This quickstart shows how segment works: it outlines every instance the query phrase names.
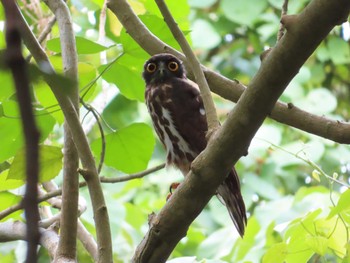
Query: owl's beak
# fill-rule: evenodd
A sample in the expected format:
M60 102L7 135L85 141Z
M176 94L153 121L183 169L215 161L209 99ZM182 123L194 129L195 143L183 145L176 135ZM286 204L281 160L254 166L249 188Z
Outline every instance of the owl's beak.
M161 62L159 65L158 70L158 74L161 76L159 77L163 77L164 76L166 72L166 68L165 63Z

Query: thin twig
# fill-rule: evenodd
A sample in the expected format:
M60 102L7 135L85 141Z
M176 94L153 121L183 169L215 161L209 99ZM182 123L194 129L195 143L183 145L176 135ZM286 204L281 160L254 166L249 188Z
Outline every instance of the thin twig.
M307 164L316 170L330 181L336 182L337 183L348 188L350 188L350 185L339 180L329 175L320 167L315 163L312 161L301 156L300 156L299 152L305 152L302 150L297 153L294 153L287 150L281 147L266 140L262 139L261 140L266 142L271 145L270 146L282 151L293 156Z
M178 26L176 22L172 16L168 8L163 0L154 0L157 4L159 9L163 16L165 21L187 58L190 65L195 76L195 79L200 89L206 114L208 126L209 136L212 131L216 130L219 126L219 122L217 116L216 110L207 81L202 70L199 62L192 50L184 35Z
M100 159L99 164L97 170L99 175L101 172L105 157L106 147L105 137L103 128L98 114L95 108L89 104L85 103L83 99L81 98L80 97L80 101L82 105L83 105L85 109L92 113L97 123L101 137L101 148Z
M110 177L100 177L101 182L106 183L116 183L123 182L135 179L141 178L152 173L162 169L165 167L165 163L161 164L152 168L151 168L139 173L132 174L125 176L109 178Z
M124 176L114 177L108 178L110 177L100 177L100 182L103 183L118 183L136 179L139 179L159 170L163 169L165 167L165 163L164 163L162 164L161 164L151 168L138 173L128 175ZM21 203L14 205L0 212L0 220L4 219L7 216L19 210L23 209L23 205L24 204ZM45 201L51 198L56 197L62 195L62 189L60 188L58 189L50 192L44 195L38 197L38 203L44 202ZM79 183L79 188L84 187L88 184L84 181L83 181Z
M50 33L54 24L56 23L56 17L54 16L52 16L49 20L42 32L40 34L37 40L41 44L46 38ZM29 62L31 61L32 55L30 54L26 57L26 61Z

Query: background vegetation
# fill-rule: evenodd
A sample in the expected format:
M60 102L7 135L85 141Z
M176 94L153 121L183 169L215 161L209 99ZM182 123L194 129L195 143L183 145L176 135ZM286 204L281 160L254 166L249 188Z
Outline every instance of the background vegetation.
M350 190L349 192L350 147L287 126L267 118L250 145L249 154L235 166L241 178L243 195L249 215L247 230L243 240L239 237L225 209L215 197L190 227L187 235L176 247L169 262L348 262L349 258ZM103 0L74 0L67 3L72 16L76 37L80 96L84 103L92 105L99 116L105 135L106 152L101 176L117 181L121 176L140 172L165 162L165 152L156 138L144 102L144 85L141 75L144 62L150 57L128 34L112 12L106 10ZM234 1L230 0L178 0L166 2L202 64L231 79L235 79L247 85L260 66L260 55L266 48L275 46L283 0ZM349 120L350 70L349 23L335 28L300 70L279 100L291 103L308 112L341 121ZM102 183L109 214L113 244L113 262L128 262L148 229L148 214L157 212L164 206L170 183L183 180L180 173L170 168L153 172L142 178L115 183ZM20 202L25 181L23 139L18 108L10 73L2 69L0 73L0 210L4 210ZM34 76L32 95L37 124L40 128L40 182L53 182L60 187L62 182L63 113L47 84L40 78ZM172 36L153 0L131 0L130 4L143 22L156 36L179 51L179 46ZM53 13L41 1L19 1L18 6L35 35L39 36L48 25ZM101 135L95 116L81 105L81 121L96 159L99 163L101 149ZM52 30L42 43L57 73L63 73L60 42L57 24L52 23ZM24 242L1 239L0 252L1 262L22 262ZM94 222L87 188L80 188L80 205L88 207L81 212L80 220L91 234L95 235ZM223 122L234 104L214 95L219 117ZM51 201L40 204L42 220L47 220L60 212ZM289 2L288 14L297 14L308 4L307 0ZM94 262L82 244L78 242L78 262ZM21 209L2 219L3 223L24 219ZM0 23L0 48L5 48L4 29L4 14L1 8ZM40 262L49 262L48 251L41 247L39 252ZM51 191L44 185L43 191Z

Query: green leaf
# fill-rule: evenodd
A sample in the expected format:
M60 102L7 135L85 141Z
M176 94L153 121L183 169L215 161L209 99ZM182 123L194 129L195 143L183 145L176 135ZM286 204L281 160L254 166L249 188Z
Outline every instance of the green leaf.
M144 61L137 60L129 55L125 55L119 59L103 74L103 78L107 81L116 85L122 94L129 99L133 100L137 100L143 103L144 99L144 95L145 85L141 77L143 68ZM101 74L108 65L104 65L98 68Z
M39 176L39 181L44 182L48 181L56 177L62 168L62 158L63 156L61 148L52 146L42 145L39 149L39 165L40 169ZM25 153L24 149L17 152L10 168L7 179L15 179L24 181L26 177L25 160Z
M136 123L109 134L105 137L106 149L105 164L115 168L126 173L132 173L141 171L147 168L148 161L149 161L153 152L155 141L152 129L147 125L143 123ZM101 146L101 138L93 142L91 146L93 151L96 156L100 156Z
M216 0L188 0L188 4L193 8L207 8L211 6L216 3Z
M0 139L1 137L0 144L0 162L4 162L15 154L18 149L22 146L23 140L22 134L22 130L18 113L17 103L13 101L5 101L2 105L4 113L6 117L0 117Z
M288 254L288 248L286 244L284 243L277 243L270 248L263 257L262 262L265 263L281 263L285 262L286 255Z
M102 45L90 40L83 37L77 36L76 35L76 39L77 53L81 55L82 54L91 54L98 53L100 52L108 49L108 47ZM47 48L52 51L59 53L61 50L60 38L54 38L47 41Z
M246 173L244 178L245 182L245 184L255 191L256 193L265 198L272 199L277 199L281 197L281 195L273 185L269 182L251 173Z
M350 51L349 44L344 40L339 37L330 37L329 41L327 42L327 46L330 56L330 57L335 65L347 64L350 63Z
M179 0L175 1L171 0L167 0L166 3L169 10L171 10L171 14L182 30L187 30L189 26L189 22L190 8L188 3L187 0ZM151 1L147 0L149 1L143 1L148 14L149 13L155 15L163 21L163 17L160 12L158 7L155 2L156 1ZM146 25L154 34L152 27L153 29L153 27L146 23L142 20L142 16L140 16L141 19ZM160 38L161 34L155 34Z
M320 236L310 236L310 235L306 237L306 242L307 246L311 248L314 252L322 256L324 256L328 248L328 243L329 243L327 238Z
M1 70L0 68L0 81L1 85L0 94L0 101L2 101L7 98L8 98L13 94L15 93L12 76L8 70Z
M114 129L118 129L131 124L133 121L139 117L138 107L140 106L138 102L134 100L130 100L126 98L121 94L118 94L105 108L102 115L104 120Z
M25 182L23 180L9 179L8 178L7 179L9 170L6 170L1 173L0 174L0 192L9 190L18 188L19 187L23 185L24 185Z
M227 228L223 228L216 231L210 234L199 246L197 253L198 257L205 258L211 258L216 257L220 258L225 256L228 255L238 237L238 236L233 234L230 230L233 231L233 230L232 226L228 226Z
M336 109L337 105L337 100L335 97L328 89L324 88L316 88L318 89L314 89L310 92L308 94L304 101L300 102L300 106L307 111L314 112L312 113L319 114L325 114L333 112Z
M263 12L267 5L267 2L263 0L238 1L228 0L220 1L220 5L223 12L226 17L230 20L239 24L243 25L252 26L254 22L258 19Z
M211 23L210 24L207 20L201 19L196 19L192 25L192 29L191 36L193 42L193 46L196 48L211 49L215 47L220 44L221 40L220 36ZM205 32L205 34L202 33Z
M136 229L140 229L143 224L147 221L147 217L145 213L144 214L140 208L130 203L125 203L126 213L126 222Z
M337 214L341 213L342 212L349 211L350 209L350 188L343 193L341 195L336 206L332 208L330 213L328 217L329 218L331 218Z

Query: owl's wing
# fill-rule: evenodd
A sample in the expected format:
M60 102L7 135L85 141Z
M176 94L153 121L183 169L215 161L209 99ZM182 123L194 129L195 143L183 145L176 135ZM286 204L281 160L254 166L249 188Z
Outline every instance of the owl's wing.
M199 154L206 146L206 133L208 128L202 99L197 85L193 82L186 79L177 79L172 80L171 87L172 85L171 94L171 103L167 103L166 107L170 110L173 118L173 121L179 132L192 148L194 150Z

